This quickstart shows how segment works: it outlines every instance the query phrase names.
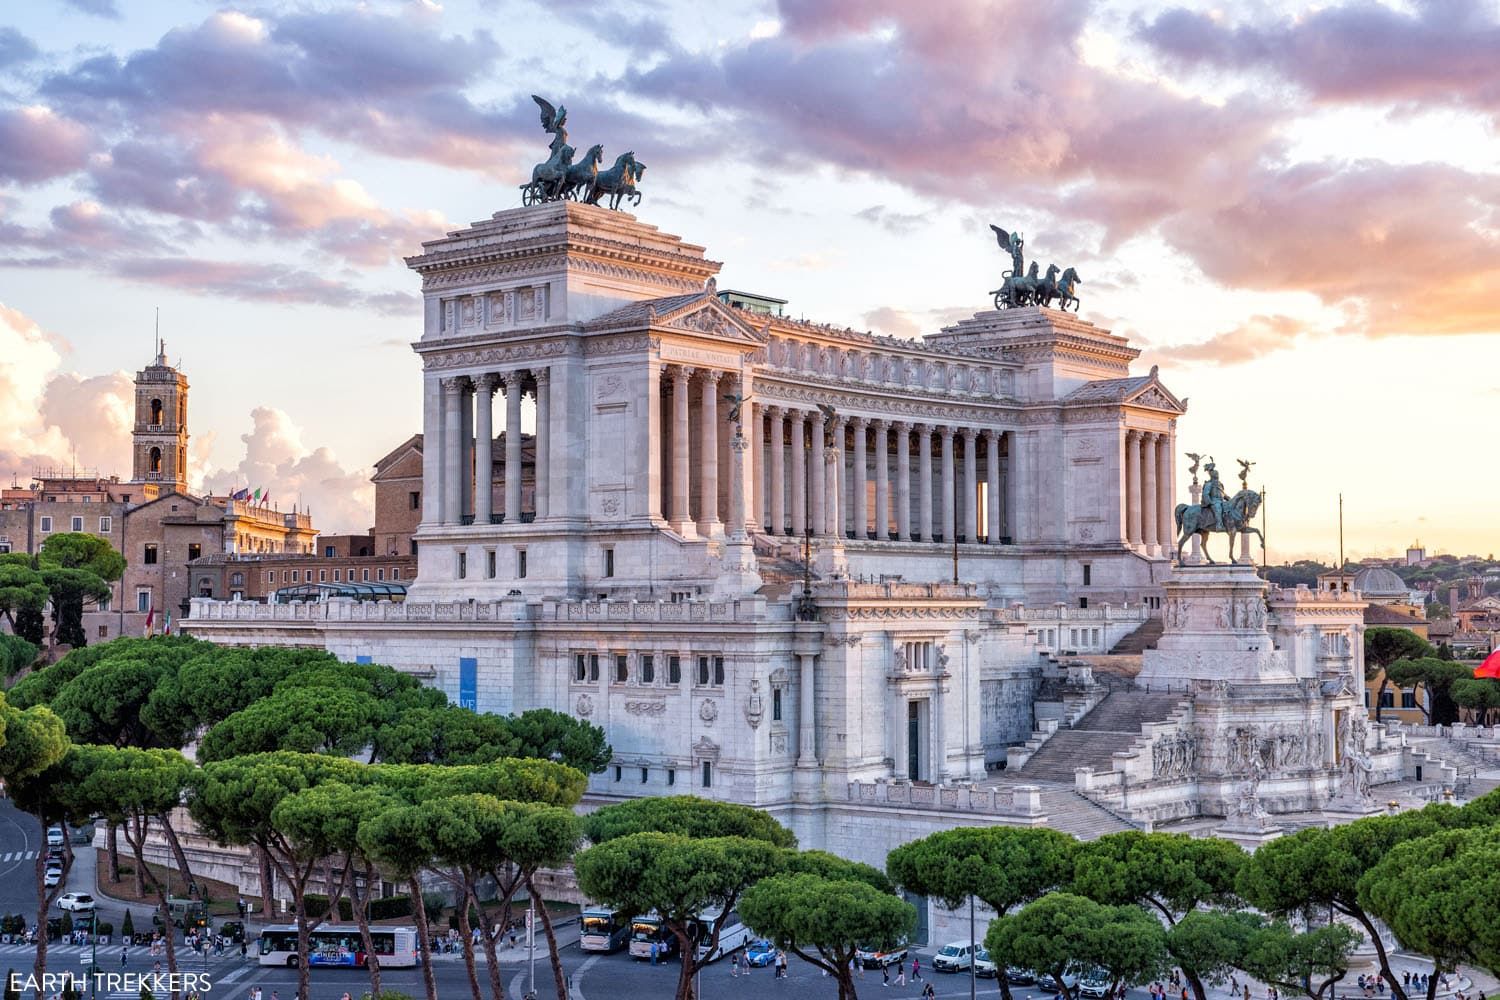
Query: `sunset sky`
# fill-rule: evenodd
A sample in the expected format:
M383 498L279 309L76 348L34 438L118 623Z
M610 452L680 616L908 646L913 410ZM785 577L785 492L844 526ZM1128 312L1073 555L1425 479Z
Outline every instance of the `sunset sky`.
M1418 537L1431 551L1496 552L1500 461L1489 445L1500 392L1500 8L1476 1L1191 4L822 0L747 3L461 0L363 3L43 0L0 8L0 473L71 463L128 476L129 377L151 359L155 307L168 348L190 379L194 463L207 488L268 487L284 508L300 498L325 530L364 530L370 523L369 465L420 426L418 279L400 263L423 240L520 203L518 185L547 150L530 93L567 104L572 144L634 151L650 168L638 217L707 247L725 285L786 297L795 316L914 337L986 307L1003 265L988 223L1026 232L1028 257L1079 269L1084 317L1131 337L1191 411L1178 427L1183 449L1257 461L1252 485L1266 485L1272 559L1334 555L1338 494L1344 492L1348 552L1393 555Z

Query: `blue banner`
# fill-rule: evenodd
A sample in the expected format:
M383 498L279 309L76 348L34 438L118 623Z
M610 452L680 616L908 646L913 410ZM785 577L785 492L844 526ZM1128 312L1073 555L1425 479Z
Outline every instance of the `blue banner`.
M458 704L462 707L477 711L477 658L469 657L461 657L459 661L459 679Z

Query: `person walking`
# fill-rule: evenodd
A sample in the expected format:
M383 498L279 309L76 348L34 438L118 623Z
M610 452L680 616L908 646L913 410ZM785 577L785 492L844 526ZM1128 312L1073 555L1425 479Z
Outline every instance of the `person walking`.
M121 962L121 968L124 969L128 963L128 948L122 947L120 958Z
M650 948L650 959L652 967L658 965L658 942L652 941Z
M920 962L919 957L913 955L912 962L912 969L911 976L913 983L921 980L920 969Z
M898 963L897 969L898 969L896 981L895 985L899 987L904 987L906 984L906 979L905 964L904 963Z
M882 977L882 987L889 987L890 981L889 965L884 963L881 965Z

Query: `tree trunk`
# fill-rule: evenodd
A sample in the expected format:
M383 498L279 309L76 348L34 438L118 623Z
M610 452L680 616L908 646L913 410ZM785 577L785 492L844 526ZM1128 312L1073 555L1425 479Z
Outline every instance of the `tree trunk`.
M1335 908L1340 912L1355 918L1363 927L1376 950L1378 962L1383 978L1390 988L1392 1000L1408 1000L1400 979L1390 967L1387 950L1372 921L1361 907L1335 903Z
M490 985L492 1000L504 1000L504 989L498 959L495 934L491 932L494 925L486 909L480 905L476 894L470 889L464 906L472 904L478 913L481 921L480 936L487 962L487 973Z
M1382 720L1383 696L1387 688L1389 682L1382 671L1382 676L1381 683L1378 689L1377 694L1375 710L1375 723L1379 724Z
M492 870L487 873L494 881L498 897L501 901L499 922L493 921L488 912L476 902L476 906L486 924L482 937L487 945L487 957L493 964L496 960L497 944L509 932L513 911L513 898L523 879L513 865L506 865L505 872L514 874L502 875L499 870ZM504 1000L503 984L495 995L495 1000ZM491 927L499 927L492 936L490 932ZM492 976L492 988L496 980Z
M367 861L363 872L365 888L363 895L359 890L357 882L350 877L350 897L352 914L357 924L361 940L361 944L366 956L366 967L370 975L372 1000L379 1000L382 988L379 958L373 945L368 918L368 898L370 884L375 877L373 867ZM346 855L344 866L346 873L352 871L354 861L352 854Z
M253 845L252 850L256 856L259 872L261 895L261 915L268 920L274 920L274 878L267 850L259 845Z
M309 926L305 904L305 885L290 884L293 897L298 944L297 978L298 982L297 995L298 1000L305 1000L310 997L310 936L311 930Z
M192 876L190 865L176 833L165 815L159 815L155 817L161 826L165 837L175 857L180 872L186 885L190 887L189 895L195 898L201 898L201 892L197 891L196 884Z
M1441 981L1442 969L1435 964L1433 971L1429 979L1426 994L1426 1000L1434 1000Z
M53 894L45 887L45 852L39 850L34 864L35 882L37 897L37 946L33 969L37 982L41 983L46 970L48 944L47 929L47 920ZM71 850L65 847L63 877L61 884L65 884L68 873L71 867ZM42 825L45 836L46 823L43 819Z
M408 890L414 906L414 916L418 931L418 942L427 1000L437 1000L438 997L434 971L432 966L431 937L418 875L414 873L408 877Z
M169 896L164 886L152 875L151 886L157 897L157 907L162 925L169 977L169 983L173 984L169 994L171 1000L178 1000L179 992L175 987L177 980L174 974L178 971L175 950L175 939L169 902ZM147 871L144 856L144 843L150 821L145 817L130 817L124 823L125 838L134 858L138 879Z
M343 892L344 883L348 876L348 870L346 866L338 884L334 884L332 875L333 867L332 858L324 858L322 867L324 891L329 901L329 908L325 919L331 923L338 923L340 919L337 903Z
M1194 997L1198 1000L1206 1000L1206 992L1200 976L1195 971L1183 966L1182 969L1184 978L1186 979L1193 992Z
M483 1000L477 974L472 937L472 930L468 917L469 904L473 889L466 882L464 890L457 894L457 918L459 935L466 971L474 1000Z
M121 880L119 867L118 830L117 824L111 821L107 825L106 843L107 847L107 879L112 884L119 884Z
M551 920L544 904L537 892L532 879L529 875L526 879L527 889L535 907L536 913L541 922L547 942L550 961L556 984L558 1000L569 1000L567 983L560 959L559 950ZM536 933L533 927L532 934Z
M681 958L681 965L676 995L676 1000L694 1000L693 979L697 964L696 957L696 943L690 939L685 932L672 928L674 935L678 939Z

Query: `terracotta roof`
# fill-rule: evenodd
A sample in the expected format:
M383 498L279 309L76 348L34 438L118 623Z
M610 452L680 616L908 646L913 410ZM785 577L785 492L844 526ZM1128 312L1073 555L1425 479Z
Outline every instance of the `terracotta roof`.
M646 324L651 310L658 316L671 312L698 299L717 301L716 297L706 290L679 295L640 300L623 306L594 318L585 324L586 328L609 328Z
M1439 619L1430 621L1429 628L1429 638L1436 638L1442 636L1451 636L1455 634L1456 630L1456 624L1450 619Z
M1119 402L1153 382L1153 375L1142 376L1092 381L1080 386L1062 399L1066 402Z
M419 432L413 435L374 463L374 467L378 473L387 465L405 453L407 449L413 448L421 454L423 442L423 434Z
M1371 604L1364 609L1364 621L1365 625L1390 626L1410 626L1415 624L1428 625L1427 619L1421 617L1392 610L1384 605Z

